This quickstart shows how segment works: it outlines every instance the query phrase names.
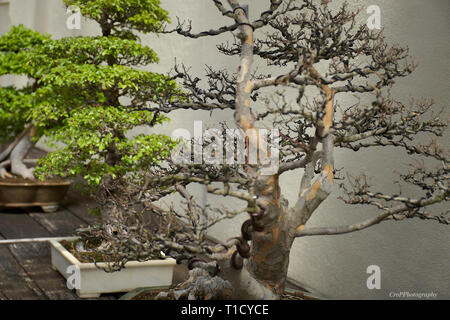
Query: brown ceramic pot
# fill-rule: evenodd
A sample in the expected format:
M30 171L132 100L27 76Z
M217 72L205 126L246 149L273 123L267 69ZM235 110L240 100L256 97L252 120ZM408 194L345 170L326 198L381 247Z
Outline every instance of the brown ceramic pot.
M0 206L9 207L23 207L40 206L44 212L53 212L57 210L60 202L62 201L73 181L63 180L52 180L44 181L15 178L13 179L0 179Z

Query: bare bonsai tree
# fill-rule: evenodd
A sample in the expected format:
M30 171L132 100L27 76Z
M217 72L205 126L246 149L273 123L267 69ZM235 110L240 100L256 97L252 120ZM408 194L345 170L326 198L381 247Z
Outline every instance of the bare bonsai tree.
M193 34L190 23L179 22L175 29L164 31L192 38L213 36L236 31L235 43L218 45L218 50L225 55L241 57L237 74L208 68L205 83L189 73L187 67L176 65L174 78L181 79L186 92L177 99L160 98L157 108L143 100L138 104L141 109L163 112L184 109L212 111L222 109L234 110L234 125L248 134L245 144L258 150L260 159L272 156L261 145L263 129L274 128L280 130L279 160L276 172L267 176L263 167L248 162L244 164L170 164L152 169L137 195L153 212L166 216L170 213L189 223L187 227L174 233L167 232L158 238L171 254L181 260L188 257L192 271L188 281L175 290L160 294L158 298L212 298L279 299L284 292L292 244L297 238L316 235L335 235L361 230L384 221L417 218L436 221L449 225L449 219L444 215L433 215L427 210L431 205L448 200L449 165L447 153L433 139L428 143L416 144L423 134L440 137L448 125L441 115L433 113L431 100L411 101L405 104L391 97L390 90L396 79L410 74L416 66L405 48L387 45L381 31L371 30L365 25L358 25L356 19L358 12L352 12L345 4L333 11L325 0L318 4L310 0L267 0L268 9L255 21L251 21L238 0L213 1L220 14L231 19L228 26ZM334 149L343 148L358 151L377 146L400 148L416 158L430 159L427 163L418 161L411 172L399 176L404 183L415 185L423 190L422 197L412 198L402 194L392 195L373 190L365 176L343 178L335 168ZM233 197L245 201L244 211L251 216L242 226L241 235L224 244L211 244L204 238L205 230L221 219L234 217L239 211L200 206L187 191L186 186L191 183L201 183L210 194ZM333 227L310 228L306 224L317 208L338 185L342 187L345 202L354 205L371 205L380 209L380 214L355 224ZM291 207L280 192L279 175L299 168L303 169L303 177L297 177L300 189L296 203ZM151 203L172 191L178 192L187 201L184 213L172 208L168 211ZM277 68L277 75L256 74L254 64L257 59ZM359 95L361 101L353 105L339 106L339 95ZM296 102L289 101L287 93L296 93ZM265 88L275 88L269 96L262 95ZM215 152L222 148L225 154L227 147L219 145ZM437 169L432 169L432 161L436 161ZM194 255L202 255L206 260L198 259ZM234 161L241 155L233 153Z

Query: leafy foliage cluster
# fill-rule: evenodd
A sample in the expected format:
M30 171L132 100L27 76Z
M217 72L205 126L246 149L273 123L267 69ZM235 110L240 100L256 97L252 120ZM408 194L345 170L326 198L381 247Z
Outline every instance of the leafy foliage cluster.
M23 26L13 26L10 31L0 38L0 76L11 75L23 75L31 80L28 84L21 88L15 88L14 86L0 87L0 143L13 139L22 131L28 119L29 112L33 105L32 95L33 91L33 83L37 76L36 69L29 64L30 55L32 55L35 48L42 45L51 38L47 35L42 35Z
M13 27L10 32L0 38L0 75L10 74L23 75L30 79L29 85L21 89L10 87L0 89L0 112L1 136L6 141L20 133L26 123L32 122L37 129L36 140L45 135L52 146L59 146L58 150L41 159L34 174L42 179L58 176L64 177L83 176L90 185L97 185L107 176L114 178L122 176L129 172L137 172L167 156L176 143L165 136L141 134L133 137L128 132L136 126L153 126L168 121L167 117L145 110L138 110L133 103L137 100L156 101L166 94L177 90L175 81L164 75L142 70L137 68L158 62L158 57L153 50L141 44L138 37L131 33L132 29L145 33L158 31L162 24L168 21L167 11L163 11L158 0L108 1L64 1L67 6L78 5L83 15L98 22L102 30L102 36L80 37L68 37L56 40L21 26Z
M168 12L163 9L159 0L68 0L63 1L68 6L76 6L80 8L82 15L96 21L101 26L103 35L107 36L111 35L115 35L122 38L136 39L137 37L132 31L137 31L147 33L160 31L165 23L170 21Z

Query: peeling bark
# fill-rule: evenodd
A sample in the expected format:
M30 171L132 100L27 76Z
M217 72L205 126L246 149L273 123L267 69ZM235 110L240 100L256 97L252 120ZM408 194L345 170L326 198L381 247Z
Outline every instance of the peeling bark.
M238 292L245 292L244 298L257 299L278 299L284 290L288 267L290 250L294 237L294 231L291 231L287 212L281 207L281 201L278 175L264 176L259 175L257 168L250 168L249 176L254 182L254 186L251 191L258 201L261 212L252 216L253 227L251 248L248 260L241 269L237 278L232 282ZM245 131L251 129L255 130L256 139L249 139L251 143L256 143L255 149L259 151L259 131L255 126L255 119L251 111L251 95L254 85L250 79L251 69L253 61L253 29L243 9L236 0L228 0L234 12L236 22L240 24L241 52L241 60L237 82L235 116L235 121ZM256 205L249 201L249 206Z

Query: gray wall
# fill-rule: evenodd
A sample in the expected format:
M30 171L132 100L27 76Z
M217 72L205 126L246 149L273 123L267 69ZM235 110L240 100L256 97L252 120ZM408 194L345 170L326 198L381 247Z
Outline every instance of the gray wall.
M389 299L389 293L406 291L420 293L435 292L440 299L450 299L450 231L448 227L431 222L415 221L385 222L370 229L346 235L297 239L292 252L289 276L315 292L329 298ZM406 100L411 94L415 97L434 97L437 107L447 107L450 100L450 47L448 35L450 28L450 2L446 0L423 1L419 0L372 0L368 1L351 1L351 6L360 6L364 9L374 3L382 8L382 24L389 42L409 46L410 52L420 63L419 67L411 77L398 81L394 90L395 96ZM184 39L174 35L161 36L145 36L143 41L157 51L161 59L160 65L153 67L155 71L168 71L173 64L174 58L192 67L192 72L202 74L206 63L233 71L237 69L237 59L220 56L215 48L218 41L232 41L231 35L193 40ZM10 23L15 24L23 23L39 31L51 33L55 37L71 35L98 33L98 29L94 24L83 21L81 31L68 31L65 26L66 15L59 0L12 0L11 5L0 5L0 32L7 30ZM395 150L377 148L356 153L337 151L336 166L357 174L363 172L372 177L383 192L397 192L392 183L394 178L393 171L405 169L409 159L404 154ZM211 0L164 0L163 5L172 15L193 20L194 31L201 31L219 26L229 22L216 12ZM369 208L344 206L337 198L340 192L336 192L318 209L308 224L312 226L324 226L339 225L357 222L378 212ZM169 134L176 128L186 128L192 130L194 120L201 120L213 124L231 117L231 113L215 111L211 117L209 113L183 111L171 113L171 125L163 130ZM284 174L281 178L283 192L293 204L298 193L301 170ZM242 215L233 220L222 224L211 231L212 235L223 240L238 234L239 225L246 217ZM366 286L366 267L374 264L381 267L381 290L368 290ZM205 195L201 187L191 186L198 195L210 203L230 205L230 200ZM249 4L252 17L263 10L265 1L245 0L244 4ZM339 97L340 104L353 103L353 99ZM448 135L440 141L448 148Z

